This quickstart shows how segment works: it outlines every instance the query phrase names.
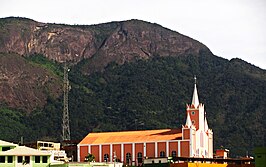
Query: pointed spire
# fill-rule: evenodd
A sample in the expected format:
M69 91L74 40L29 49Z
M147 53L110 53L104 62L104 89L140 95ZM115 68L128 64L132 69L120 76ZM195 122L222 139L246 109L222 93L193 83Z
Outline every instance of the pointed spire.
M199 104L199 100L197 91L196 82L196 75L194 78L195 81L194 86L194 90L193 94L192 103L193 104L195 108L197 108Z
M189 112L187 112L186 126L189 128L192 126L192 123Z
M208 131L209 127L208 129L208 125L207 120L205 115L204 125L205 131Z

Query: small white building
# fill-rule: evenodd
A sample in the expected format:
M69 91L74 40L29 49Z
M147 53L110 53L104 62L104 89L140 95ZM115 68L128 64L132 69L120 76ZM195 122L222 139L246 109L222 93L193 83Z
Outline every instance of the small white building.
M50 163L50 159L51 155L50 153L41 151L27 147L23 146L16 146L15 148L5 151L1 151L0 154L0 167L38 167L45 167L49 165Z
M51 152L47 151L43 151L31 148L24 146L20 146L16 144L0 140L0 167L44 167L63 164L63 162L61 162L53 160L53 157Z

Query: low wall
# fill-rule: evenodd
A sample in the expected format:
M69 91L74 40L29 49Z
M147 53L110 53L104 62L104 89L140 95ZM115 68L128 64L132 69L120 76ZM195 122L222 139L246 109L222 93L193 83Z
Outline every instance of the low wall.
M170 167L255 167L255 165L253 164L240 164L242 165L236 164L217 164L211 163L213 164L205 163L193 163L185 162L183 163L178 163L170 164Z
M75 163L75 162L72 163L73 162L69 163L67 167L122 167L123 165L122 163L118 163L118 162L114 164L115 163L104 163L90 162L92 163L84 162L79 162Z

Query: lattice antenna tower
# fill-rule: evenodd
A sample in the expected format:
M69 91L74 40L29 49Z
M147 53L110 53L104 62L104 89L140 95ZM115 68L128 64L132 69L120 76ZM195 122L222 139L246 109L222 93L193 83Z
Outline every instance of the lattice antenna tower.
M63 85L64 99L63 113L62 124L62 140L70 140L70 133L69 118L68 101L68 93L70 89L70 86L68 78L68 73L70 70L67 66L66 62L64 65L64 81Z

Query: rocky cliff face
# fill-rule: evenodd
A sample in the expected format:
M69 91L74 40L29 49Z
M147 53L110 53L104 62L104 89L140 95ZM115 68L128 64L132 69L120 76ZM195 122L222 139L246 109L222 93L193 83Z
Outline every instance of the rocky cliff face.
M16 54L4 54L0 53L0 101L2 105L9 107L23 110L28 111L33 111L34 109L41 108L45 105L48 97L57 98L62 93L61 88L62 87L60 79L47 71L39 67L29 63L24 59L20 56Z
M121 64L139 59L148 59L155 56L179 56L191 54L198 55L201 50L210 51L207 47L197 41L173 31L164 28L159 25L145 22L137 20L131 20L129 21L114 23L108 23L111 24L116 24L116 26L110 33L102 42L96 53L92 56L89 63L94 65L93 67L99 68L101 69L111 62L115 62ZM95 70L94 68L89 70Z
M7 18L0 20L1 24L0 33L1 31L0 40L1 41L0 50L2 52L13 52L17 53L21 55L28 55L36 53L41 53L50 59L58 62L62 62L70 60L79 61L83 58L88 58L96 52L96 48L94 45L94 41L95 39L92 32L89 30L85 30L78 28L67 26L51 24L47 24L41 23L26 19Z
M207 47L197 41L173 31L166 29L159 25L137 20L133 20L121 22L115 22L91 26L74 26L50 24L41 23L26 19L8 18L0 20L0 33L1 31L0 40L1 43L0 48L0 52L14 52L23 55L29 55L35 53L40 53L52 60L56 60L58 62L71 61L78 62L84 59L91 59L90 64L93 64L93 67L101 69L111 62L115 62L119 64L137 59L146 59L155 56L177 56L191 54L197 55L202 50L209 50Z

